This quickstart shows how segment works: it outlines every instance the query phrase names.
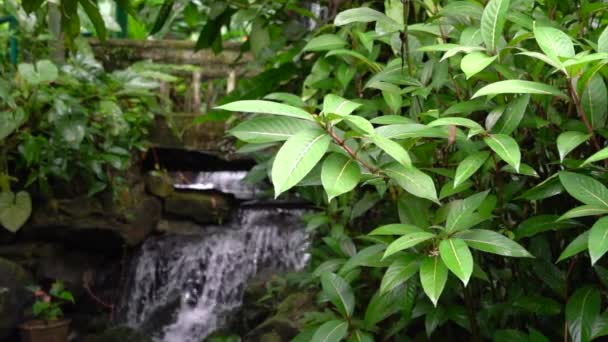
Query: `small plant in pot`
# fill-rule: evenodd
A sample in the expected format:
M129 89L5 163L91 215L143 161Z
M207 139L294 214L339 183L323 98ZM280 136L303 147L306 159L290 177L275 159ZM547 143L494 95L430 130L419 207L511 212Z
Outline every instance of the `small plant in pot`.
M55 281L48 292L44 291L41 287L37 286L28 287L34 294L36 300L32 308L35 319L26 322L20 326L22 342L67 342L70 320L64 318L63 312L61 306L68 303L74 303L74 297L69 291L65 290L63 282Z

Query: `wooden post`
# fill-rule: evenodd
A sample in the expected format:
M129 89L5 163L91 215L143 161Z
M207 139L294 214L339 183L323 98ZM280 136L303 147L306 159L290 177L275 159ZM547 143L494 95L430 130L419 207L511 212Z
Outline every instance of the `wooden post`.
M199 71L194 71L192 75L192 112L195 113L200 113L201 101L201 88L200 90L201 82L201 72Z

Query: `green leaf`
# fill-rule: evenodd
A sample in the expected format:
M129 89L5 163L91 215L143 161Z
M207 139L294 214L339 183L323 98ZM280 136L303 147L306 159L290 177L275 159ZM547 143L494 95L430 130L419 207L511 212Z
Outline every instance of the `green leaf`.
M424 291L436 308L440 296L444 289L448 276L448 270L447 268L439 256L426 256L422 261L420 265L420 281Z
M438 119L431 122L426 126L431 127L451 125L461 126L465 127L479 131L484 131L483 127L476 122L470 119L459 117L444 117Z
M476 74L480 72L490 65L496 60L498 56L489 57L485 53L481 52L475 52L468 54L462 58L460 67L465 74L467 79L469 79Z
M558 89L552 86L542 83L530 81L516 80L505 80L486 85L475 93L472 98L475 98L487 95L494 95L511 93L516 94L530 94L551 95L567 99L567 96Z
M377 146L404 167L408 168L412 166L411 160L407 151L398 143L394 141L384 137L380 135L375 134L370 136L370 140Z
M361 250L355 255L351 257L348 260L340 270L341 275L345 274L355 268L360 266L373 267L385 266L388 264L382 261L382 253L386 247L385 244L377 244L365 248Z
M32 210L32 202L29 193L21 191L16 194L12 192L0 192L0 224L13 233L17 232L26 222L30 217Z
M339 13L334 20L334 25L341 26L356 22L361 22L365 23L370 22L376 22L382 25L388 29L395 31L401 30L403 26L384 14L378 11L365 7L360 7L362 8L349 9Z
M371 235L403 235L416 232L422 232L423 230L416 226L408 224L388 224L390 225L385 225L377 228L368 234Z
M215 108L216 109L248 113L256 113L280 115L312 121L314 121L313 116L304 110L299 108L284 104L270 101L260 100L243 100L229 103Z
M389 244L384 254L383 259L398 252L417 245L423 242L435 237L435 234L430 233L426 232L414 232L402 236L396 240Z
M347 43L346 41L337 35L333 34L324 34L319 36L312 38L306 45L303 49L303 51L324 51L346 47Z
M311 342L337 342L341 341L347 335L348 331L348 323L344 321L338 320L333 320L324 323L318 328L312 338Z
M477 221L475 215L472 215L475 210L481 205L488 194L489 190L471 196L466 199L452 202L448 215L445 228L447 233L452 233L456 231L464 230L470 228L470 224ZM473 221L469 220L473 219Z
M96 1L90 0L79 0L82 7L91 21L100 40L105 42L107 34L105 23L101 15L98 7Z
M608 217L604 217L597 220L591 229L588 240L588 245L589 251L591 258L591 264L594 265L608 250Z
M598 206L608 208L608 189L600 182L588 176L583 175L571 172L562 171L559 174L560 181L568 193L573 197L585 204Z
M601 300L600 296L600 292L596 289L589 287L583 287L576 290L569 299L566 305L566 319L568 326L570 336L574 342L585 342L591 340L593 322L599 317Z
M500 118L492 128L492 132L495 133L508 135L512 133L519 125L524 116L525 112L530 100L530 95L523 95L516 98L509 103Z
M408 280L418 271L418 257L414 254L406 254L406 255L398 257L387 269L382 279L380 290L381 293L385 293L393 290Z
M480 151L472 154L467 157L460 163L456 169L456 172L454 180L454 186L456 187L464 182L470 178L485 162L489 158L490 153L486 151Z
M404 168L401 165L393 164L385 168L384 171L387 175L398 183L405 190L415 196L422 198L428 199L436 203L439 203L435 186L431 177L417 169L413 167Z
M498 43L501 37L510 3L510 0L490 0L487 4L483 12L481 19L481 34L488 52L496 52Z
M588 239L590 231L586 231L573 240L564 250L560 255L557 262L559 262L579 253L582 252L588 248Z
M161 30L165 24L171 13L174 5L175 0L164 0L153 25L153 27L150 32L150 35L153 35Z
M361 104L348 100L336 95L329 94L324 97L323 108L323 113L326 115L331 114L335 114L341 116L346 116L351 114L355 110L361 106Z
M323 163L321 174L321 180L324 188L328 196L328 201L331 201L333 198L350 191L355 188L359 181L361 173L360 168L355 161L341 154L333 153L327 157Z
M363 332L359 330L355 330L351 335L347 342L374 342L374 338L369 333Z
M519 147L517 143L514 139L509 136L502 134L491 134L484 138L484 142L506 162L514 168L518 173L520 168L521 158L521 153Z
M605 83L601 74L595 74L589 81L581 97L581 103L585 114L588 118L593 128L596 129L604 128L606 126L608 111L608 92Z
M517 240L524 238L533 236L546 231L553 230L555 231L565 229L572 228L578 226L572 222L557 222L559 217L556 215L538 215L529 218L521 223L520 224L515 231L515 235Z
M331 139L326 132L320 129L309 129L299 132L288 139L278 152L273 163L272 170L272 181L274 185L275 193L276 198L283 192L293 187L307 175L321 159L327 150Z
M355 304L355 299L353 291L349 284L341 277L333 273L326 273L321 275L321 280L323 291L341 314L345 317L351 317L353 313Z
M304 130L315 128L314 124L308 121L300 120L287 117L257 117L246 120L230 130L229 133L234 136L243 141L251 143L266 143L287 140L297 133Z
M512 257L534 257L521 246L512 240L498 233L492 231L480 229L473 229L460 232L454 235L454 237L464 240L469 247L482 251L495 254Z
M264 99L282 102L289 105L296 107L305 107L306 103L298 96L293 94L282 92L275 92L264 96Z
M568 131L560 134L557 139L557 146L560 158L560 162L564 160L565 156L575 149L577 147L589 139L591 135L576 131Z
M368 304L365 312L364 319L366 326L372 328L377 324L400 310L403 303L403 297L405 294L403 289L383 293L378 290L373 296Z
M540 26L534 26L534 35L537 42L542 51L552 60L557 64L561 65L559 57L567 57L569 58L574 57L575 53L574 47L571 38L565 33L555 28Z
M366 119L362 117L354 115L348 115L343 117L347 124L356 131L362 134L370 135L370 136L375 134L374 128L372 124Z
M595 153L584 161L580 166L584 166L597 161L608 159L608 148L605 148Z
M466 286L472 274L474 265L472 255L467 245L463 240L451 238L442 241L439 246L440 255L442 260L449 270L457 276L463 283Z
M603 206L591 205L584 205L572 209L568 211L559 217L558 221L574 218L589 216L592 216L608 214L608 208Z
M608 27L606 27L600 36L598 40L598 47L597 51L600 53L608 53Z

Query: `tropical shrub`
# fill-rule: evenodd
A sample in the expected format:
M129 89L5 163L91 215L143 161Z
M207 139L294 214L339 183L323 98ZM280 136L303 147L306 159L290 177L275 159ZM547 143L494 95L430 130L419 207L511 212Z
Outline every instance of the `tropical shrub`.
M603 311L607 274L604 255L608 249L607 139L608 4L597 2L510 0L471 1L391 1L342 11L331 24L320 28L301 51L300 59L313 62L298 94L271 93L263 100L235 101L218 108L253 114L230 132L244 143L243 151L256 151L260 163L252 172L270 177L277 197L293 188L319 206L320 212L309 217L308 229L319 237L313 252L315 266L308 280L320 288L319 299L326 310L308 314L307 328L297 337L297 341L365 341L416 338L424 330L427 337L439 340L467 333L471 340L589 341L608 334L608 311Z

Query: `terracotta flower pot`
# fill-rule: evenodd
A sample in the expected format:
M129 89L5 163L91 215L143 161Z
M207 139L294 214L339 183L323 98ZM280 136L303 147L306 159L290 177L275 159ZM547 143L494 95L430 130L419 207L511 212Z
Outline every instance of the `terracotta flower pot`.
M48 321L40 320L32 320L20 325L21 337L21 342L66 342L68 337L69 325L72 320L66 319L59 320Z

